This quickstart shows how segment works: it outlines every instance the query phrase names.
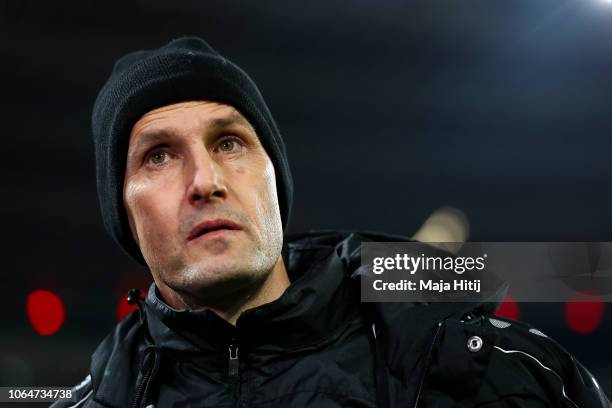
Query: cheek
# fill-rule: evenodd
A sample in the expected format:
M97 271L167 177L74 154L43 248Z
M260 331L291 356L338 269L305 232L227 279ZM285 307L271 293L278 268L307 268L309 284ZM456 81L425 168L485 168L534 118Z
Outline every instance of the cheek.
M262 223L264 228L275 230L280 223L280 216L277 196L275 175L273 166L269 164L259 179L260 183L255 184L259 187L255 193L258 216Z
M132 182L125 188L125 206L130 210L137 233L140 240L149 240L157 236L167 236L166 232L173 227L169 224L172 219L171 197L173 196L169 186L161 186L155 187L145 182ZM159 194L162 190L165 194Z
M151 206L153 200L151 199L149 191L145 183L133 182L127 186L125 193L125 201L135 219L133 220L140 224L142 215L148 213L148 207Z

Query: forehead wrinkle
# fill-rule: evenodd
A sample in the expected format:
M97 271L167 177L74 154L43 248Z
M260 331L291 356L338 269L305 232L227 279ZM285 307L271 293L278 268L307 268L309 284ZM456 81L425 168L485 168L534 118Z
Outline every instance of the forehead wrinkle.
M136 149L151 139L160 139L163 132L168 132L163 129L158 129L146 130L156 123L166 118L163 114L158 117L154 116L152 117L148 116L150 112L148 112L139 119L133 127L130 134L129 145L133 145ZM167 134L162 136L168 136Z
M137 136L145 129L158 122L167 119L172 115L172 111L184 109L188 109L207 103L202 101L197 102L193 101L194 102L185 102L162 106L147 112L132 126L131 136Z
M249 129L255 132L255 131L251 123L234 108L232 106L231 112L220 117L206 119L203 124L207 127L216 128L214 129L226 128L235 125L240 125Z

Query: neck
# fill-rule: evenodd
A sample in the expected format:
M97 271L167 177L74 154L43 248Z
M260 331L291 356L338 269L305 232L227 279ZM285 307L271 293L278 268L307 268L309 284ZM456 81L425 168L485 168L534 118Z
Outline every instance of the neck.
M263 280L232 293L224 299L217 300L212 304L208 302L203 302L195 297L185 293L181 293L171 288L162 282L156 280L156 284L165 302L171 307L177 309L199 309L206 308L210 309L225 320L234 325L235 325L240 315L245 311L273 301L279 298L284 292L289 287L290 283L284 262L281 255L272 270Z

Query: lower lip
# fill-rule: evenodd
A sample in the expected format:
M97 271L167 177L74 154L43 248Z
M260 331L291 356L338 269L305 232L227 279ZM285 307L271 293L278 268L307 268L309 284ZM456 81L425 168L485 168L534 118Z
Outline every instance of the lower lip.
M237 233L241 231L242 230L224 229L218 229L220 230L216 230L209 232L208 232L193 239L190 241L195 241L203 239L210 239L224 235L228 234Z

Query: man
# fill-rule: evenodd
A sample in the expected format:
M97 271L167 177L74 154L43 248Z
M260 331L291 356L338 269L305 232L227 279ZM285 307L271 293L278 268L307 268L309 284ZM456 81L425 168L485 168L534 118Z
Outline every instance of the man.
M362 407L449 406L607 407L611 405L591 374L548 337L524 324L491 317L497 304L437 303L360 303L358 267L361 241L403 241L407 238L374 233L314 232L283 238L291 207L292 183L283 141L266 104L250 77L203 41L194 37L175 40L157 50L133 52L119 60L94 104L93 121L99 199L106 228L124 250L151 270L154 281L145 300L132 291L129 300L139 303L140 310L123 320L92 355L90 375L74 389L77 403L56 403L56 407Z

